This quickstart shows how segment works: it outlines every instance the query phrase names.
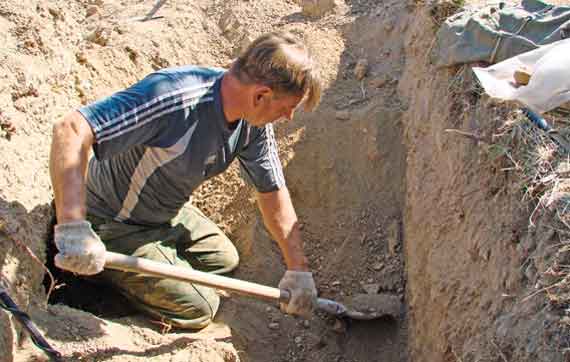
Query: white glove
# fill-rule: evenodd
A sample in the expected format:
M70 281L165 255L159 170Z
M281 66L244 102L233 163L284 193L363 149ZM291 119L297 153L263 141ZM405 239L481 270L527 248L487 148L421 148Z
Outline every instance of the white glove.
M279 284L279 289L285 290L289 292L290 298L287 303L281 303L281 310L286 313L300 316L307 319L311 317L317 302L317 293L311 272L296 271L288 270L284 275Z
M106 248L98 236L93 230L90 223L86 221L76 221L57 225L54 227L54 241L59 251L54 260L57 267L83 275L92 275L100 272L104 269Z

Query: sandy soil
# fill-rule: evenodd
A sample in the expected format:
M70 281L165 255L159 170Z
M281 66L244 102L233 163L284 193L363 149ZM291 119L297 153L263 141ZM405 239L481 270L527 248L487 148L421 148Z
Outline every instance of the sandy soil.
M457 70L434 70L426 58L436 30L429 4L419 1L337 1L335 11L315 20L304 16L297 0L206 0L167 2L158 14L163 17L143 23L135 19L147 13L154 2L131 0L18 1L8 0L0 4L0 78L0 153L7 156L0 159L0 273L13 297L31 316L45 336L70 361L203 361L396 361L563 361L560 346L566 343L554 329L561 319L541 298L520 302L534 286L520 271L530 249L545 250L556 241L545 225L530 233L526 229L529 212L513 185L517 181L475 143L443 132L447 128L468 129L489 137L505 122L496 106L469 93L470 81L456 83ZM226 66L247 40L273 29L286 29L304 38L319 59L326 85L322 106L314 113L301 115L292 123L278 125L279 146L288 184L303 226L307 250L321 296L343 301L359 293L390 293L407 305L400 318L354 323L348 326L320 313L307 322L283 315L275 305L237 296L226 296L215 324L200 333L175 332L134 312L114 292L62 273L55 275L60 286L52 295L52 304L47 304L43 270L51 217L51 191L47 167L51 124L70 110L131 84L157 68L186 64ZM198 189L193 202L224 228L238 246L242 262L234 277L276 286L284 268L278 249L262 226L251 195L234 168ZM0 310L0 362L45 360L19 326L6 312ZM357 73L363 59L368 64L365 75Z

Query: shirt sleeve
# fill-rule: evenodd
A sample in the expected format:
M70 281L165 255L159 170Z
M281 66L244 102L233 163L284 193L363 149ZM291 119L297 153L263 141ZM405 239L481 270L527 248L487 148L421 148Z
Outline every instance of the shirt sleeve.
M258 128L252 127L252 131L254 130L258 131L251 142L239 153L237 157L240 163L241 172L246 181L253 185L258 191L263 193L275 191L285 186L285 181L282 166L278 156L277 148L272 124L268 124L263 128Z
M161 147L169 147L168 140L177 139L171 135L181 134L180 125L184 122L176 122L180 117L184 117L184 110L185 102L183 90L175 89L174 82L166 75L158 73L153 73L132 86L122 91L83 107L78 110L85 118L90 125L95 135L94 152L97 159L105 159L122 152L135 145L143 145Z

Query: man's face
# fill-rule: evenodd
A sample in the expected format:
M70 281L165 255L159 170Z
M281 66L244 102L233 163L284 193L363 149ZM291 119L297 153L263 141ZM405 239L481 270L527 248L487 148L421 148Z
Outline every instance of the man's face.
M258 127L262 127L269 123L270 123L282 120L292 120L295 112L298 107L302 102L303 98L302 96L285 95L277 95L272 92L257 94L254 103L254 111L248 116L247 121L252 125Z

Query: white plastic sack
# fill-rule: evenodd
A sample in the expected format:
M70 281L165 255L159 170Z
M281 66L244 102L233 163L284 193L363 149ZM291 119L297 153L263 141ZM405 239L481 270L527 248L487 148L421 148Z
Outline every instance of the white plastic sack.
M473 70L487 93L492 97L504 100L515 100L520 102L537 113L544 113L570 101L570 38L546 45L534 50L506 60L486 68L474 67ZM525 86L517 86L514 81L514 72L521 67L526 67L532 70L532 74L529 84Z

